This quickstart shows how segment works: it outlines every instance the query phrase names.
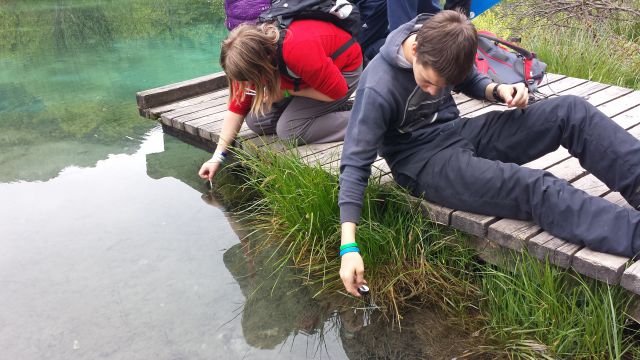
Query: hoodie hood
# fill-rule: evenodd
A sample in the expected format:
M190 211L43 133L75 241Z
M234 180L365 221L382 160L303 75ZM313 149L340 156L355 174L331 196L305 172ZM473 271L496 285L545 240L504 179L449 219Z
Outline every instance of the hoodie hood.
M405 39L410 36L410 34L417 32L425 21L434 15L426 13L424 14L419 14L416 18L392 31L388 36L384 44L380 50L380 56L388 63L396 67L402 68L399 63L397 55ZM402 69L411 70L404 68Z

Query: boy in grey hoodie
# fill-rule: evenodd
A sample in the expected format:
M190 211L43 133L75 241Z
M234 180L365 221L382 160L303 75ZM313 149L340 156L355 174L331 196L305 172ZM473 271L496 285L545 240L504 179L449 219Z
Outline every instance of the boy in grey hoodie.
M435 15L421 15L391 33L378 55L368 65L361 77L345 139L341 162L339 202L341 216L343 245L355 242L356 225L360 218L363 195L371 170L371 165L378 154L386 159L397 182L415 195L451 208L495 216L535 221L541 228L558 237L600 251L631 257L640 252L640 211L618 206L598 197L591 196L549 173L519 166L563 146L587 169L615 191L619 191L635 209L640 205L640 142L583 99L572 96L563 96L528 106L528 91L524 84L496 84L477 72L473 66L477 45L477 31L464 15L453 11L443 11ZM347 292L359 297L357 288L365 283L363 261L356 246L346 245L348 251L342 251L340 275ZM505 103L514 110L489 112L470 119L461 118L450 91L460 91L470 97Z

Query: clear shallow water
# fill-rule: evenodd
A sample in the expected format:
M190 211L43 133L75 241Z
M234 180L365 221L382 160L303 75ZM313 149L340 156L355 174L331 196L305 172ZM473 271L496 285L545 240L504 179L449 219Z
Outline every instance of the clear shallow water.
M195 173L207 154L161 133L154 123L137 116L134 92L219 71L217 45L226 33L221 20L210 10L211 4L203 0L32 0L28 1L0 0L0 359L347 359L444 358L456 348L455 332L429 311L407 317L402 334L381 320L363 328L361 316L350 311L337 313L329 300L319 301L295 281L275 281L264 256L248 255L243 249L244 232L207 192Z
M199 162L198 151L169 138L164 139L173 149L163 153L163 134L153 130L136 153L113 155L90 168L67 167L59 176L47 182L0 184L2 235L0 239L0 347L3 359L87 359L98 358L121 359L241 359L306 358L310 346L311 358L319 336L290 337L295 326L276 314L291 314L295 318L305 312L295 304L313 304L309 297L280 294L292 300L285 305L261 300L249 304L248 316L244 315L246 299L255 287L242 272L248 262L240 249L239 236L221 209L202 199L200 193L176 178L166 177L168 167L173 174L191 172L190 163L180 162L187 157ZM336 338L329 333L321 353L340 359L345 354ZM252 280L259 283L263 275Z

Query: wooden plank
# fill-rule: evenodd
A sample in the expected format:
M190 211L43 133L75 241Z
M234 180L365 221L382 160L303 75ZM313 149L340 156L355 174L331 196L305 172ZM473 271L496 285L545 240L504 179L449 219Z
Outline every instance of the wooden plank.
M577 272L587 276L613 285L618 284L629 260L629 258L603 253L597 252L587 248L583 248L574 255L571 267Z
M637 126L640 122L640 105L632 108L628 109L621 113L613 117L613 121L617 124L626 129L629 129Z
M222 119L226 110L226 104L218 104L218 105L197 110L189 113L176 116L169 116L168 114L164 114L160 117L165 118L170 118L173 123L183 123L194 120L204 117L214 115L219 117L219 119Z
M214 133L219 133L219 131L215 123L208 123L210 124L205 124L199 127L198 130L198 135L204 140L213 142L213 137Z
M226 108L226 104L222 104L215 107L212 107L197 111L193 113L183 115L178 117L170 118L172 126L180 130L184 130L184 124L188 122L196 120L202 118L207 118L212 120L211 122L221 121L224 115ZM161 116L164 124L164 119L169 119L165 114Z
M636 294L640 294L640 262L636 262L630 266L624 271L620 281L620 285L626 289Z
M333 162L337 162L339 167L340 157L343 149L343 145L341 141L340 143L335 146L330 146L320 150L314 153L308 154L307 156L303 157L303 161L310 163L315 163L323 165Z
M480 109L490 106L492 103L487 101L477 100L474 100L467 102L458 106L458 109L461 117L467 117L471 116L469 114L474 112Z
M609 87L611 85L595 82L588 82L562 92L563 95L569 94L580 97L588 101L594 96Z
M637 126L640 122L640 106L636 106L636 107L629 109L613 118L614 121L621 126L626 129L632 129L628 131L633 134ZM638 135L633 135L638 138Z
M199 135L199 128L205 125L215 124L217 122L221 122L223 118L214 116L210 116L208 117L204 117L189 121L183 123L184 131L195 135ZM221 123L220 126L221 128Z
M221 105L225 105L226 110L226 105L227 99L223 97L217 98L184 107L179 108L162 114L163 117L172 118L176 118L185 115L196 113L202 110L214 107L218 107Z
M228 94L228 89L224 87L224 89L202 95L191 98L184 100L153 108L147 110L149 116L156 118L162 114L171 111L202 103L216 99L221 98L225 98L225 101Z
M293 148L292 150L299 158L303 159L316 153L333 148L337 146L342 145L343 141L336 142L327 143L319 144L315 144L303 145Z
M263 135L261 136L245 137L239 136L236 141L241 149L249 151L254 151L263 147L267 147L279 141L276 135Z
M529 252L539 259L544 260L548 258L549 262L561 267L566 268L570 267L574 254L580 250L582 246L575 244L569 243L552 235L545 231L532 238L527 244L527 248Z
M573 182L572 186L583 191L592 196L600 197L606 194L610 191L608 187L601 181L592 174L589 174Z
M565 77L565 78L550 84L544 86L540 86L538 90L542 93L546 95L551 96L557 94L559 94L564 91L588 82L588 80L571 77Z
M571 157L571 155L565 147L561 147L556 150L530 162L523 165L524 166L533 169L538 169L543 170L555 165Z
M548 171L557 177L571 182L587 174L587 171L581 167L577 158L572 157L555 165L546 170Z
M599 91L595 94L590 95L587 99L588 102L595 106L599 106L603 104L614 100L628 94L634 90L626 88L622 88L617 86L609 86L601 91Z
M329 147L316 153L311 154L302 160L306 163L312 165L318 164L319 165L331 167L339 167L340 158L342 151L343 146L342 144L333 147Z
M597 108L608 116L612 117L637 106L640 104L640 91L633 91L612 101L605 103Z
M469 234L484 237L486 236L488 226L500 219L500 218L463 211L456 211L451 214L451 221L450 219L451 226L456 228Z
M536 224L530 221L511 219L501 219L488 227L487 234L488 239L497 243L502 246L515 250L520 250L525 249L527 241L542 231L542 229Z
M228 83L224 72L220 72L200 77L193 79L139 92L136 94L137 104L142 114L144 110L160 106L174 102L201 95L226 87Z
M608 194L603 198L619 206L631 208L631 207L624 198L619 192L612 192Z
M451 221L451 216L454 210L453 209L442 206L435 203L423 200L421 202L421 209L423 216L434 222L439 223L445 225L450 225Z

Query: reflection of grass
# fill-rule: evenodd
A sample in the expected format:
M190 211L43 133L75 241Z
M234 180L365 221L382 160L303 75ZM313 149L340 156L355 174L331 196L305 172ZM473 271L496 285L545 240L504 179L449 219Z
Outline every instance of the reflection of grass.
M611 289L600 283L593 283L581 276L568 274L550 265L541 265L537 260L527 256L516 257L515 266L510 272L476 263L473 254L453 232L426 221L415 204L396 188L371 183L366 192L362 218L357 235L365 263L366 275L377 303L398 317L403 306L424 303L435 304L453 314L461 315L456 321L468 329L486 335L486 345L476 352L516 358L541 358L547 356L588 357L597 358L619 356L631 347L633 332L623 332L626 322L624 313L629 303L629 297L621 288ZM270 260L282 269L292 263L303 271L307 283L321 286L321 293L343 290L338 276L339 260L336 254L339 244L339 228L337 200L337 178L318 167L307 167L293 155L281 155L262 150L257 155L253 152L239 152L238 156L243 167L242 173L249 187L260 194L259 200L251 204L245 212L251 214L259 227L266 229L270 235L263 246L275 246L281 252Z
M45 138L49 140L60 139L82 141L112 145L119 144L126 145L139 142L139 138L154 125L131 111L131 104L99 102L78 102L73 104L57 103L46 105L42 111L36 113L14 112L3 112L0 121L0 128L4 132L11 132L12 136L4 134L0 137L0 145L8 145L22 139L17 144L41 142Z

